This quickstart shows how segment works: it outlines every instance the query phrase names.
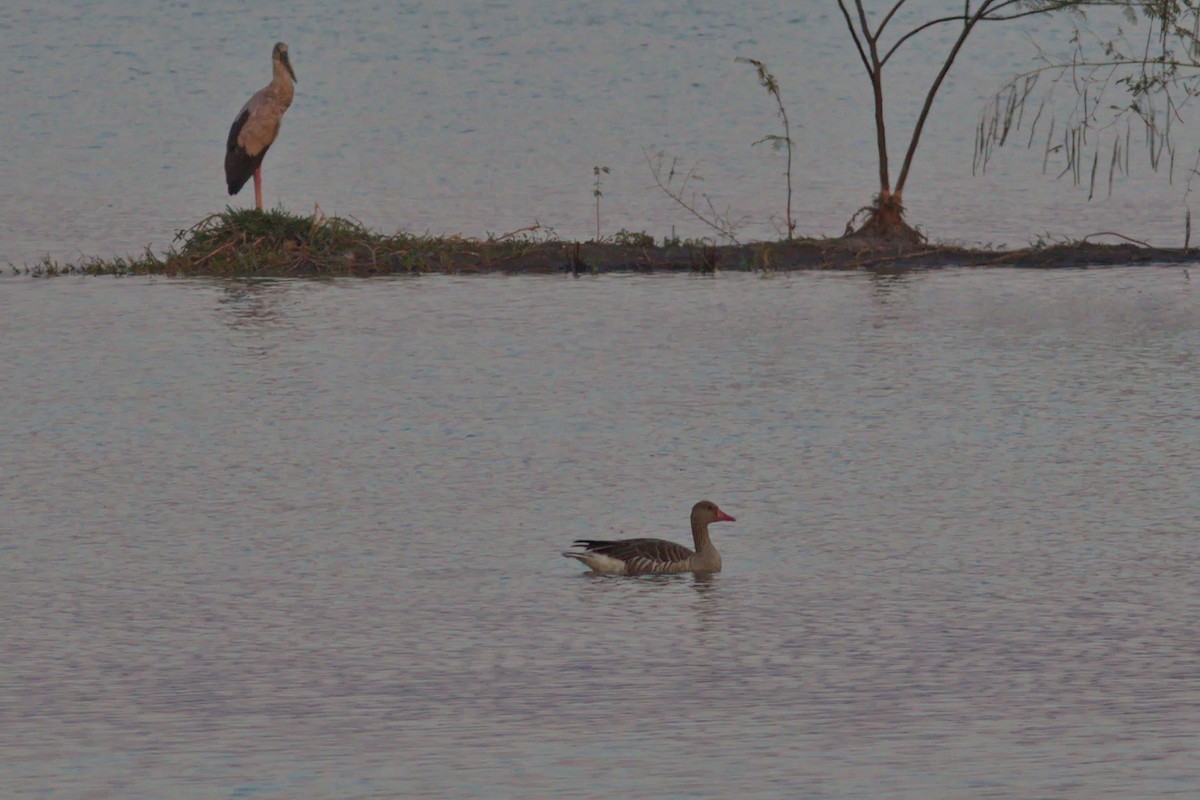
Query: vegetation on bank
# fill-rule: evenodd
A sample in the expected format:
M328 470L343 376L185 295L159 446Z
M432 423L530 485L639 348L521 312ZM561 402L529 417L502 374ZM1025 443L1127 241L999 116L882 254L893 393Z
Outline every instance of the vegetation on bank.
M212 215L176 235L173 245L161 256L147 250L140 258L89 258L75 264L61 265L48 259L27 268L14 267L16 273L35 275L78 274L100 275L245 276L280 276L365 275L469 271L472 265L497 263L526 256L541 244L526 232L479 242L457 237L436 237L405 234L383 235L369 230L357 221L315 213L308 218L281 210L229 209Z
M15 275L154 275L240 277L359 276L428 273L575 273L671 271L845 269L1009 265L1032 267L1081 267L1112 264L1192 262L1190 209L1186 210L1183 249L1154 248L1117 233L1095 233L1078 242L1039 243L1011 251L930 243L923 231L906 221L903 196L923 130L946 77L975 30L1036 15L1069 14L1076 21L1070 54L1059 58L1040 51L1040 65L1009 80L987 105L975 131L975 170L985 170L993 153L1026 128L1031 147L1055 87L1068 84L1078 96L1057 136L1053 111L1049 112L1042 171L1055 159L1065 160L1059 178L1069 174L1077 185L1087 176L1090 200L1106 171L1110 195L1116 175L1128 173L1132 131L1141 124L1154 170L1165 164L1173 172L1177 160L1171 125L1183 125L1182 109L1200 90L1193 78L1200 73L1200 0L1171 3L1149 0L968 0L961 11L930 17L897 15L908 0L885 0L879 9L869 9L869 0L835 0L873 91L879 192L850 218L842 238L796 238L794 167L799 151L778 79L761 60L739 56L734 61L750 65L773 104L781 128L754 141L784 152L782 210L770 217L781 239L769 242L742 242L739 230L747 220L694 186L702 179L697 169L662 151L642 151L657 189L710 230L708 239L656 241L647 233L625 231L602 237L602 184L611 167L593 166L596 238L588 242L559 240L553 231L537 224L505 234L478 238L374 233L355 220L322 215L301 217L282 210L224 210L179 233L166 253L109 259L94 257L64 266L48 258L31 266L9 266ZM943 31L948 49L929 86L894 181L885 100L884 67L911 39L934 29ZM1144 16L1151 35L1130 40L1118 26L1110 39L1087 27L1084 11L1114 6L1122 10L1122 24L1134 25ZM1040 104L1025 117L1043 75L1052 84ZM1102 105L1100 95L1119 90L1129 98L1127 104ZM1188 174L1188 194L1200 169L1200 155ZM1095 47L1104 54L1098 59L1087 54ZM1102 163L1101 148L1111 147Z
M861 235L834 239L802 239L720 245L707 240L655 240L647 234L624 231L597 241L578 242L558 240L551 231L536 225L507 234L482 238L374 233L356 221L319 214L306 218L279 209L268 211L227 209L178 234L172 247L161 257L148 250L141 258L89 259L65 265L48 260L26 267L11 266L13 273L41 277L60 275L151 275L237 277L317 277L403 275L427 273L590 274L613 272L679 272L889 269L950 266L1014 266L1044 268L1147 263L1188 263L1198 260L1198 250L1153 248L1137 242L1102 243L1087 241L1055 243L1041 242L1021 250L971 249L958 246L865 239Z
M1026 125L1031 146L1054 87L1067 81L1080 96L1057 139L1051 112L1042 170L1055 158L1066 158L1062 173L1078 183L1089 173L1089 200L1094 195L1101 164L1099 134L1124 120L1124 136L1117 130L1106 164L1110 194L1116 174L1127 173L1134 118L1145 127L1152 168L1176 164L1171 126L1185 103L1200 91L1183 77L1200 69L1200 0L1171 5L1152 0L1116 0L1130 25L1145 16L1160 47L1129 48L1119 28L1113 39L1098 38L1104 57L1098 61L1086 55L1080 32L1096 33L1083 26L1083 10L1115 5L1099 0L978 0L949 15L904 20L913 27L899 31L902 0L885 0L892 6L882 14L872 13L866 0L836 0L873 90L880 191L850 219L841 238L796 238L794 166L798 149L778 78L758 59L739 57L735 61L753 66L758 82L771 99L781 127L751 144L768 144L785 154L781 211L769 217L781 237L775 242L744 242L738 231L747 220L694 186L702 179L697 169L663 152L642 151L658 190L710 230L706 239L655 241L648 233L623 231L602 236L602 183L610 167L593 166L596 239L566 242L540 224L485 238L376 233L351 219L273 211L225 209L180 232L166 254L110 259L95 257L64 266L48 258L31 266L11 266L13 273L45 277L65 274L248 277L316 277L443 273L551 273L771 271L830 269L896 269L945 266L1087 267L1092 265L1187 263L1197 260L1191 247L1191 211L1186 211L1183 249L1154 248L1118 233L1096 233L1074 242L1037 242L1027 249L1005 250L930 243L923 231L907 223L902 197L925 124L944 80L973 32L979 25L1063 12L1076 15L1073 52L1057 62L1042 52L1042 65L1011 80L986 107L975 134L975 169L985 169L992 154ZM946 32L949 49L927 91L898 173L892 180L883 68L911 38L935 28ZM1027 123L1024 113L1043 74L1051 77L1051 88ZM1121 87L1131 100L1102 112L1099 96L1112 86ZM1200 169L1193 165L1188 178L1189 190Z

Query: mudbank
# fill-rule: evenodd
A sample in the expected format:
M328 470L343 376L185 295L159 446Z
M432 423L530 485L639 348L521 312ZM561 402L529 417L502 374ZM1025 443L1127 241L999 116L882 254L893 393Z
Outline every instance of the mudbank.
M1158 248L1127 241L1111 244L1082 241L1010 250L965 248L951 245L901 243L861 238L809 239L722 245L699 241L656 242L647 234L622 232L611 240L576 242L539 238L537 228L482 240L465 238L373 233L356 222L336 217L301 217L281 211L227 210L179 233L173 246L161 257L149 251L141 258L91 259L64 265L49 261L25 267L12 267L14 273L41 276L75 274L278 277L359 276L432 273L595 274L618 272L677 272L839 270L899 270L919 268L1000 266L1044 269L1147 264L1189 264L1200 260L1199 250Z

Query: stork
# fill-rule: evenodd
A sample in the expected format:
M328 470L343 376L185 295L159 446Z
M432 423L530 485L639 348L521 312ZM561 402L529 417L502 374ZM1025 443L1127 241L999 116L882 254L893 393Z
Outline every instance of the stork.
M254 94L240 111L229 132L225 162L225 170L229 194L234 195L238 193L250 177L254 178L256 208L262 211L262 160L279 133L282 117L292 102L294 94L293 82L297 80L289 59L288 48L284 42L277 42L272 51L273 75L271 83Z

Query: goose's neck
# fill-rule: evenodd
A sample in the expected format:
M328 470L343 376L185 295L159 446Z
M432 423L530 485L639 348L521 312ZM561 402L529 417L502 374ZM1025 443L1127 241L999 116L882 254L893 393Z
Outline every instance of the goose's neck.
M693 520L691 524L695 547L694 548L697 554L716 550L709 537L708 524L703 522Z

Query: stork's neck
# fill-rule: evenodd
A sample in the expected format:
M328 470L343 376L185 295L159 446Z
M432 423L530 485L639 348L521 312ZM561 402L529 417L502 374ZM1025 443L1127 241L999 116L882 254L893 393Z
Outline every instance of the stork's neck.
M273 61L273 78L269 87L273 93L281 99L285 105L290 105L294 94L293 82L289 72L282 62L277 59Z

